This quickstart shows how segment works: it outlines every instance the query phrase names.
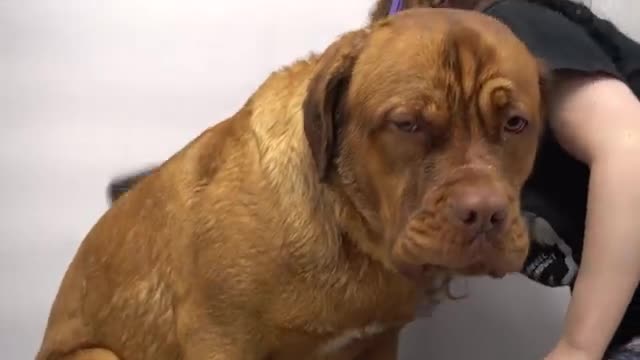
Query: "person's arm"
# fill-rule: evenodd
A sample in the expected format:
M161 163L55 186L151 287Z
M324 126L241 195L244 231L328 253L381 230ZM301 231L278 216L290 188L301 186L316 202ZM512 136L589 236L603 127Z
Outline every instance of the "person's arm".
M591 171L584 247L581 266L576 281L566 320L562 338L547 359L601 359L623 315L640 280L640 172L640 103L627 86L621 81L609 77L583 76L560 79L562 84L555 95L556 102L552 105L551 126L563 147L575 157L589 165Z
M640 222L635 221L640 214L640 104L625 84L615 79L621 77L618 69L610 58L585 30L557 12L526 1L502 0L487 8L486 12L507 24L532 52L543 59L557 79L550 117L552 130L563 147L573 156L588 165L591 170L586 225L582 258L562 336L556 347L548 356L548 360L601 359L631 299L640 275Z

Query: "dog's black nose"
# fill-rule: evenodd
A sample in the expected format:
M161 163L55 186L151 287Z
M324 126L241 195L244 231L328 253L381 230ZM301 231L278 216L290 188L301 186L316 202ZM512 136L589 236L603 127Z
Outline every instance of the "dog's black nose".
M464 226L471 236L492 230L501 230L504 226L507 215L508 207L508 200L505 194L491 186L483 185L470 185L457 190L450 202L450 209L453 220Z

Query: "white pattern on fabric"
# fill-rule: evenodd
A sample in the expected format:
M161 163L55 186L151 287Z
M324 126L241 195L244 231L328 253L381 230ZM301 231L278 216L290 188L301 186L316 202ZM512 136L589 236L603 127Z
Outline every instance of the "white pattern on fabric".
M523 211L524 220L528 226L530 238L532 242L530 252L524 267L523 273L533 280L548 286L566 286L571 284L577 275L578 267L573 257L573 253L571 249L567 244L552 227L547 220L530 212Z

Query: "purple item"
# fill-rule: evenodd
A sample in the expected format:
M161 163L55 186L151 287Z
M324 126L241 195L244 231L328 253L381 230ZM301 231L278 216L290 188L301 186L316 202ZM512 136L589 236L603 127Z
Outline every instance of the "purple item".
M395 14L403 9L403 0L393 0L389 11L389 15L391 15Z

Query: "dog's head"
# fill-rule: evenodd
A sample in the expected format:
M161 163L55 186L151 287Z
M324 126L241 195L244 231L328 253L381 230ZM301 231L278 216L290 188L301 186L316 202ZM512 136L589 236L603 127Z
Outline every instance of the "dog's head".
M364 30L347 34L330 46L321 58L309 86L304 106L305 133L321 180L346 200L375 236L368 237L367 250L389 265L407 274L419 274L426 268L439 267L463 274L487 274L498 276L520 270L528 249L528 239L519 209L520 191L532 168L542 128L542 73L539 63L509 29L490 17L470 11L437 9L415 9L401 12Z

